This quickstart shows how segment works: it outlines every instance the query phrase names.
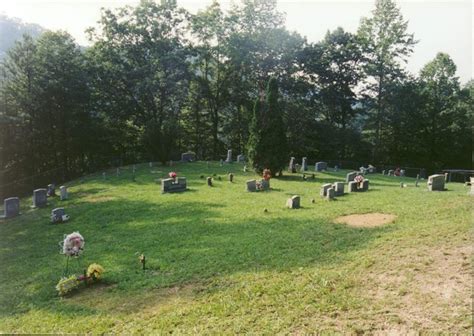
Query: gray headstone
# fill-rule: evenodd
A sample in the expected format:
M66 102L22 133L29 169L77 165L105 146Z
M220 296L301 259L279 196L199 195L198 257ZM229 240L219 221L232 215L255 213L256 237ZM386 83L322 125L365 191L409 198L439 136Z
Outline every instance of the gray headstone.
M405 176L406 171L403 169L401 169L400 172L400 176L403 177Z
M354 180L355 177L357 176L358 172L351 172L347 174L346 177L346 183L348 183Z
M303 157L302 159L301 170L303 172L308 170L307 167L307 157Z
M382 170L382 175L385 175L386 171L384 170Z
M161 192L164 193L180 192L188 190L187 189L186 177L179 177L175 179L171 178L163 179L161 181Z
M291 209L299 209L300 207L300 196L296 195L294 196L293 196L287 200L286 206Z
M227 157L225 162L228 163L232 163L233 159L232 158L232 151L230 148L227 152Z
M60 223L65 221L69 218L66 215L64 208L60 207L62 208L56 208L52 210L51 215L51 222L54 223Z
M247 167L248 166L244 165L243 170L243 172L247 172Z
M0 216L0 218L5 218L3 219L12 218L18 216L20 213L20 201L18 197L9 197L11 198L4 199L4 212L3 216Z
M315 171L326 171L327 169L327 162L317 162L315 165Z
M213 185L212 181L212 177L207 177L207 181L206 179L207 183L207 185L210 187L214 186Z
M350 181L348 184L348 192L350 193L359 191L358 190L358 183L354 181Z
M43 207L47 206L47 191L45 188L41 188L33 191L33 203L32 207L34 208L39 207Z
M220 160L220 166L223 166L224 161L221 159Z
M394 174L394 170L389 170L388 172L388 176L393 176Z
M47 189L47 196L51 197L55 196L55 185L53 184L48 184Z
M195 154L192 152L181 153L181 161L184 162L191 162L195 161Z
M231 173L228 174L229 182L233 182L234 175Z
M68 198L68 194L67 187L65 186L60 186L60 200L67 200Z
M326 193L326 199L329 200L333 200L335 197L335 189L331 187L331 188L328 189Z
M262 179L260 183L261 183L261 189L266 191L270 189L270 181L268 180Z
M255 192L256 190L256 180L248 180L246 183L246 188L247 192Z
M442 174L437 174L429 176L427 183L429 192L430 191L441 191L445 190L445 176Z
M328 183L329 184L326 184L322 185L322 186L320 190L320 196L322 197L326 197L327 193L327 190L332 187L332 185Z
M239 154L237 157L237 162L245 162L245 156L243 154Z
M369 187L369 181L368 179L364 179L364 181L362 183L361 191L368 191Z
M295 157L291 157L290 160L289 166L288 167L288 171L291 173L296 173L295 161Z
M340 196L344 195L344 183L342 182L336 182L333 185L334 190L335 188L335 194L336 196Z

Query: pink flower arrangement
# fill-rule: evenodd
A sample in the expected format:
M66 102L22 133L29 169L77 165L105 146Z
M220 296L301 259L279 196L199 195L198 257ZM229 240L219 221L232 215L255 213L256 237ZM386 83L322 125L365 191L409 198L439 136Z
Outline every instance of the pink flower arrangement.
M177 173L175 172L169 172L169 174L168 174L170 178L176 179L177 175Z
M271 179L269 178L273 177L271 176L271 172L270 169L264 169L263 172L263 179L267 181Z
M354 179L354 181L360 184L361 183L364 181L364 177L361 175L357 175Z

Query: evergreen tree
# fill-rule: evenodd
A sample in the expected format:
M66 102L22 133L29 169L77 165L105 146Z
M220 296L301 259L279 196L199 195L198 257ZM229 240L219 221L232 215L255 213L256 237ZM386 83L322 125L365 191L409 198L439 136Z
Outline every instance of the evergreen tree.
M248 154L251 164L256 171L260 173L267 168L271 170L273 174L279 173L280 175L285 165L288 155L288 149L285 129L282 115L278 100L278 86L276 78L271 78L268 83L266 93L266 100L263 107L259 99L255 105L253 118L250 127L250 136L248 148Z

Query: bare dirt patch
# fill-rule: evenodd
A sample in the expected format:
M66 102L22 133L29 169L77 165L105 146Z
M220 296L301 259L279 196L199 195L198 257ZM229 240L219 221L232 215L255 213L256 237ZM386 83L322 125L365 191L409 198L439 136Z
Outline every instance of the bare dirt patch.
M374 213L369 213L365 214L355 214L343 216L336 218L335 222L341 224L345 224L354 227L359 227L366 228L375 227L391 223L396 219L396 216L392 214Z

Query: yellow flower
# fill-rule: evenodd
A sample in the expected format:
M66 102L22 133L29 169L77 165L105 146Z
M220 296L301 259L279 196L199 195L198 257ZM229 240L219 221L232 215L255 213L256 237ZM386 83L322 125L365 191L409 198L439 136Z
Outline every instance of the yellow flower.
M104 273L104 269L101 265L94 263L90 265L89 266L87 270L87 277L91 277L95 280L99 280L102 276L103 271Z

